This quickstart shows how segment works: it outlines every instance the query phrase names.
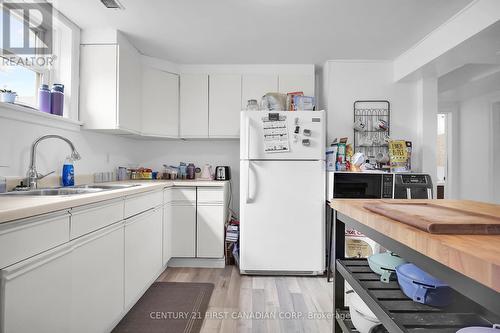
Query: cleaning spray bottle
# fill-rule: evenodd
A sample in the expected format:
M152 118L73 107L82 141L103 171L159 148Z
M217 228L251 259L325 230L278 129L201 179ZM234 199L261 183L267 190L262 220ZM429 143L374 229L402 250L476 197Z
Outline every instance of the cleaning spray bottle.
M74 186L74 169L73 160L72 158L68 156L65 160L62 171L62 186Z

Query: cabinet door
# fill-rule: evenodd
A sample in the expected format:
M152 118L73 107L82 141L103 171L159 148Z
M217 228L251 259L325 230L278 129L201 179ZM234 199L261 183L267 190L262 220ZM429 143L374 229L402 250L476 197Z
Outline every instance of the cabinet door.
M285 75L279 75L279 92L284 93L294 92L301 91L307 96L315 96L315 79L314 75L287 74Z
M162 266L162 212L161 208L156 208L126 220L125 231L125 307L136 301L156 278L160 271Z
M127 41L124 39L119 42L118 73L118 120L119 128L130 131L139 133L141 130L141 109L142 105L141 100L142 90L139 85L142 81L141 69L142 71L140 56L137 50Z
M172 213L172 235L176 235L172 239L172 257L195 257L196 221L196 205L171 205Z
M72 274L73 278L72 287L71 328L72 333L102 332L109 331L122 312L124 304L124 278L123 274L124 266L124 229L123 222L116 224L82 238L73 246L72 261Z
M64 245L43 255L39 255L2 270L1 296L0 333L19 333L34 332L41 333L70 332L69 320L70 316L71 292L71 250L69 246Z
M166 266L168 262L172 256L172 238L173 240L172 233L172 207L170 203L166 203L163 209L163 245L162 243L163 249L163 266Z
M197 257L204 258L222 258L224 255L224 206L220 205L198 205L197 210Z
M170 73L146 66L143 70L142 82L143 86L142 101L142 133L145 135L177 137L179 133L179 75Z
M80 120L84 123L84 127L90 129L115 129L117 126L117 101L116 97L117 87L117 45L113 44L107 45L82 45L80 49L80 60L81 64L80 77L80 106L79 110L80 114Z
M241 109L246 109L247 101L251 99L254 99L260 102L262 97L267 93L272 92L278 92L278 75L259 75L249 74L247 75L243 75L242 80L242 94Z
M208 137L208 75L204 74L181 74L180 79L180 137Z
M209 82L210 82L209 105L209 137L239 137L239 117L241 109L241 82L242 78L241 75L219 74L210 75Z

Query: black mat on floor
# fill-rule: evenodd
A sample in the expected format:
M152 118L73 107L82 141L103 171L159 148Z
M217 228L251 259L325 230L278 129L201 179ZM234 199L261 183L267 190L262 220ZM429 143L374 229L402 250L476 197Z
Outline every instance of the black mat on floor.
M167 282L155 282L151 286L133 307L113 330L112 333L196 333L200 332L213 289L215 285L208 283L189 283Z

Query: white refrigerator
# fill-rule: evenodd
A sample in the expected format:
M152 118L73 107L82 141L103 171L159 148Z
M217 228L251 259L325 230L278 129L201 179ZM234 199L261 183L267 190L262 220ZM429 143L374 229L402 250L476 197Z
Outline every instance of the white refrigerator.
M241 111L240 166L240 270L242 274L312 275L323 274L325 261L325 130L325 111L268 112L256 111Z

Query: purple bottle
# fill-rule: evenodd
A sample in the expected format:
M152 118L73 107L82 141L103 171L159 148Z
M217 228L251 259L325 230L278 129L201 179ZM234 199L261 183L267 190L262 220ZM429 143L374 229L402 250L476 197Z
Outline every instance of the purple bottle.
M51 113L51 93L49 89L49 86L43 83L39 89L38 100L38 106L40 111L46 113Z
M60 84L53 84L51 92L51 113L55 115L62 116L63 116L64 98L64 85Z
M187 179L195 179L195 169L196 169L194 164L193 163L189 163L187 167Z

